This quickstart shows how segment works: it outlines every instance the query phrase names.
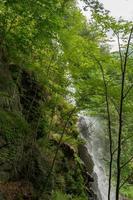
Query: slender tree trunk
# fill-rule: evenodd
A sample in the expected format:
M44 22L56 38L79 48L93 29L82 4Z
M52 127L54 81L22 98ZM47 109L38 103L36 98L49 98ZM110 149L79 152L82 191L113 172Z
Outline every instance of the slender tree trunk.
M46 182L43 188L43 190L45 190L48 184L50 178L53 171L54 166L56 161L60 146L61 143L64 135L68 126L68 122L69 123L72 116L75 112L76 111L76 107L75 106L73 110L70 110L72 111L68 113L68 117L64 125L60 138L58 143L57 148L55 152L54 158L53 159L52 164L48 173L47 177L46 178Z
M109 177L108 184L109 182L108 187L108 200L110 200L111 191L111 187L112 171L112 164L113 160L112 147L112 136L111 123L110 108L109 104L108 89L104 73L103 68L101 68L103 78L105 90L105 94L106 106L107 111L108 125L109 141L109 150L110 154L109 169Z
M118 144L117 159L117 176L116 191L116 200L119 200L119 192L120 178L121 170L120 166L121 154L121 140L123 121L122 123L123 115L123 98L124 90L125 76L125 72L122 72L122 82L121 93L120 104L120 108L119 121L119 125L118 140Z
M121 81L121 91L120 100L119 117L119 122L118 139L118 143L117 160L117 173L116 190L116 200L119 200L119 191L120 187L121 173L121 142L123 127L123 112L124 96L124 89L126 76L126 72L128 56L129 48L132 35L133 29L133 27L132 27L129 37L127 45L126 54L125 52L124 66L121 60L121 64L122 72L121 76L122 80Z
M108 88L105 76L103 67L99 60L97 60L97 59L94 55L94 58L98 64L100 68L101 72L104 85L105 97L106 107L107 113L108 127L109 143L109 151L110 155L109 166L109 172L108 187L108 200L110 200L111 191L111 187L112 171L112 165L113 159L112 144L112 136L111 121L111 116L110 112L109 99Z

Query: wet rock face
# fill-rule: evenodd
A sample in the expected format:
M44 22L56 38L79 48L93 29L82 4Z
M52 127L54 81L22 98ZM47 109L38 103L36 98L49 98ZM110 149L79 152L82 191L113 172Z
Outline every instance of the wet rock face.
M79 151L79 155L82 160L84 163L86 167L89 174L92 174L93 172L94 164L91 156L88 152L87 147L84 145L80 145L78 151Z
M84 163L89 174L92 174L93 172L94 164L92 158L92 157L89 153L87 148L86 145L81 144L79 147L78 152L79 150L79 155L82 160ZM89 130L89 128L86 122L84 117L80 117L79 120L78 125L80 133L82 134L85 139L89 140L90 135Z
M94 200L102 200L101 194L98 187L98 177L96 173L94 171L92 175L92 176L95 181L93 183L92 181L91 187L93 188L94 198L95 196Z
M87 191L89 199L90 200L100 200L102 199L101 196L98 186L97 174L94 171L94 163L93 158L90 152L89 153L89 148L91 149L92 148L91 143L91 135L93 134L93 130L94 131L92 126L93 126L92 122L90 120L90 123L87 123L84 117L80 117L79 119L79 123L78 124L79 130L82 136L82 138L84 138L86 142L90 141L90 146L88 149L88 146L83 144L79 146L78 152L79 150L79 155L85 166L85 178Z
M91 188L90 190L89 199L92 200L98 200L97 196Z
M75 155L74 149L68 144L64 143L63 142L60 146L63 151L64 155L68 158L74 158L74 153Z
M89 132L89 128L84 118L85 117L80 117L79 119L78 126L80 131L86 139L88 139L90 135Z
M89 200L99 200L96 193L94 192L97 191L98 187L97 182L97 178L93 171L94 165L91 155L89 154L87 149L85 145L80 145L79 150L79 155L83 162L84 162L85 168L83 174L83 176L85 180L87 191L89 198Z

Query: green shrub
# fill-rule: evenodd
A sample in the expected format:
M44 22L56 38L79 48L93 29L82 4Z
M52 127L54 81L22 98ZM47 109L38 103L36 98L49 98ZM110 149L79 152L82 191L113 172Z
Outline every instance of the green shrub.
M82 196L74 196L66 194L60 191L57 191L53 192L52 196L52 200L88 200L86 197Z
M133 198L133 185L128 185L124 187L121 191L121 192L124 196L129 198Z
M53 191L52 200L71 200L71 196L63 193L60 191L55 191L54 193Z
M2 110L0 110L0 130L1 134L5 139L5 140L9 142L14 142L12 141L16 142L16 140L24 138L28 134L30 133L30 130L27 123L20 113L7 112Z

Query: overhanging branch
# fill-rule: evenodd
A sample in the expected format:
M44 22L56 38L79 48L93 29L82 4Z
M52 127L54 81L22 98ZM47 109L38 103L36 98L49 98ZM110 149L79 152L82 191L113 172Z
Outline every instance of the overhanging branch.
M124 100L130 92L133 87L133 82L126 92L123 97Z

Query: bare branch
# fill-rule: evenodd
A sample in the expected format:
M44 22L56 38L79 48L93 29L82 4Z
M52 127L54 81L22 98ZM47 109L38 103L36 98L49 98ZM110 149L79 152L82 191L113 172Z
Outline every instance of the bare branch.
M10 145L11 144L7 143L1 146L0 145L0 149L4 148Z
M120 59L121 67L121 71L123 71L123 60L121 48L120 42L119 33L115 33L117 37L117 39L119 50Z
M111 122L111 118L110 109L109 100L108 87L107 82L105 76L103 67L100 61L93 55L93 56L99 67L101 71L103 81L104 85L105 95L106 106L108 118L108 126L109 142L110 157L109 164L109 178L108 182L109 180L108 191L108 200L110 200L111 188L112 171L112 169L113 156L112 151L112 135Z
M127 183L130 178L131 176L132 178L133 173L131 173L123 182L119 187L119 190Z
M46 179L46 184L44 186L44 190L46 186L47 186L48 182L48 181L52 173L55 163L58 153L60 146L61 143L64 135L66 131L70 120L72 116L75 112L76 111L76 107L73 107L75 108L68 113L68 117L64 125L64 127L62 131L61 136L59 140L55 154L53 159L52 164L49 171L47 176Z
M127 164L131 162L133 159L133 155L131 158L124 163L121 167L122 170L125 166L127 166Z
M123 97L124 100L130 92L133 87L133 82L130 87L128 89Z
M123 130L123 113L124 95L125 82L126 76L127 63L128 59L128 55L131 39L132 39L133 27L132 27L130 32L127 44L126 53L125 52L124 64L120 66L122 67L123 65L121 76L121 87L120 104L119 118L119 122L118 139L118 143L117 147L118 145L117 158L117 175L116 192L116 200L120 199L119 198L119 191L121 175L121 141ZM121 52L119 52L119 53L121 57Z
M123 143L128 142L126 141L133 137L133 134L129 136L123 140Z
M112 153L113 155L117 152L118 148L118 147L114 149Z
M127 71L126 70L126 68L128 56L129 49L131 40L132 38L133 28L132 26L130 33L127 45L127 47L125 55L124 67L123 71L124 70L123 72Z
M128 55L128 57L133 53L133 49Z
M110 98L110 99L113 104L115 109L119 116L119 109L115 102L113 98Z
M124 139L121 143L121 145L124 145L129 139L133 137L133 135L130 136ZM113 150L112 154L114 155L118 149L118 147L117 147Z

